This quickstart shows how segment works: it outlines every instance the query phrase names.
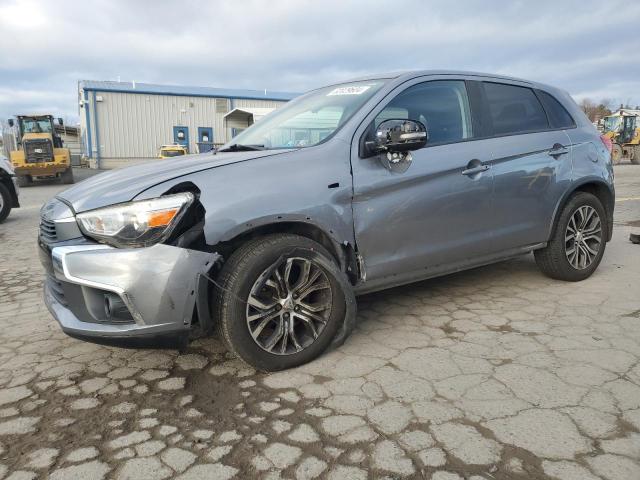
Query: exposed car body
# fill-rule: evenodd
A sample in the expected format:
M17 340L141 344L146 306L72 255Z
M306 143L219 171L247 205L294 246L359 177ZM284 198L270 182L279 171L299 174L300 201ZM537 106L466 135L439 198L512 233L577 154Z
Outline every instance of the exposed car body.
M0 223L6 219L13 208L19 208L19 188L16 175L12 165L3 155L0 155Z
M45 290L46 303L66 333L98 341L161 335L184 339L196 331L207 333L218 323L229 347L258 369L275 370L307 362L352 329L353 296L489 263L534 251L542 271L556 278L579 280L591 274L601 259L613 225L614 189L610 152L596 130L565 91L518 79L463 72L426 71L364 78L316 90L294 100L243 133L215 154L188 155L176 163L170 160L101 174L58 195L43 207L39 249L48 274Z

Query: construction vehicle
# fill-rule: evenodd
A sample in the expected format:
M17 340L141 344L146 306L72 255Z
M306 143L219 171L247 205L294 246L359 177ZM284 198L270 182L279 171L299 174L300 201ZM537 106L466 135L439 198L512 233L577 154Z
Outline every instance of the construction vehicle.
M173 157L183 156L188 154L187 148L183 145L175 143L176 144L169 144L161 146L159 151L158 158L163 159Z
M604 117L603 121L604 129L604 135L610 139L613 145L612 154L612 161L615 165L621 163L623 159L629 159L631 163L640 165L640 110L625 109L621 109L611 115Z
M11 163L15 171L19 186L26 186L30 184L37 178L59 178L63 184L74 184L73 171L71 165L71 156L68 148L64 148L62 140L55 132L53 115L18 115L13 119L9 119L8 123L14 138L14 146L9 151ZM63 125L63 121L59 117L58 121L59 125Z

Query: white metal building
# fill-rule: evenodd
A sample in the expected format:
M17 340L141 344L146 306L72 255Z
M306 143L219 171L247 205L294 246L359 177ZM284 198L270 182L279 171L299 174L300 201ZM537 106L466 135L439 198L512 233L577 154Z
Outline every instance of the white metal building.
M83 155L88 158L92 167L113 168L136 162L156 158L160 146L164 144L177 143L187 146L190 154L209 150L215 145L224 144L245 128L296 96L295 93L201 87L174 86L139 83L85 80L78 83L79 112Z

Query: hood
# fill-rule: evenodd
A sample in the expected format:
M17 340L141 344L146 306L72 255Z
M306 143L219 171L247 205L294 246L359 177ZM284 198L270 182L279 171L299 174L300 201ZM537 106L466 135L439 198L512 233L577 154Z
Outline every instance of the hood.
M114 170L96 175L78 183L69 189L57 195L59 199L72 206L76 213L119 203L130 201L143 191L160 183L193 173L243 161L284 153L288 150L267 150L263 151L235 152L224 152L214 155L210 153L199 154L154 161L125 168Z

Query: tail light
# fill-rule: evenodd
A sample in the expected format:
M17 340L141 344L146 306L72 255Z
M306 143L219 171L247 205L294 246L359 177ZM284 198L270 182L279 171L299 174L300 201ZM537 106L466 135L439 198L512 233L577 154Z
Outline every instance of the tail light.
M602 142L605 146L607 149L609 153L611 153L613 149L613 145L612 141L609 137L605 135L601 135L600 138Z

